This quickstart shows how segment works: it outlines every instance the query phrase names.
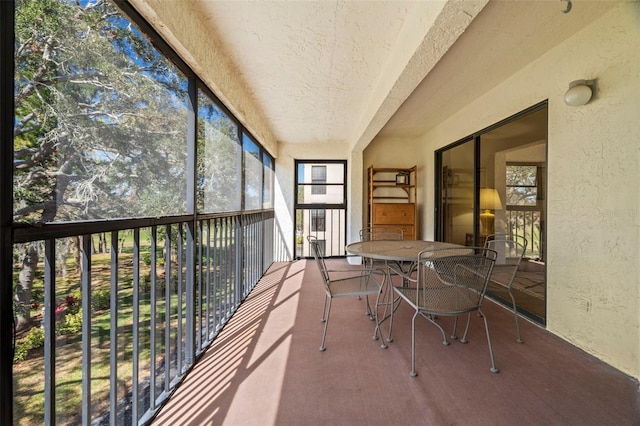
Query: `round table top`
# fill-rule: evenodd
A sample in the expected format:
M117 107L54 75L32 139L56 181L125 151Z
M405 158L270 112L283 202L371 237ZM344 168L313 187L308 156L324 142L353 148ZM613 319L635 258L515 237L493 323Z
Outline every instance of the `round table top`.
M417 259L418 253L424 250L434 250L450 248L457 248L464 247L457 244L433 241L413 240L375 240L371 241L355 242L346 246L347 254L383 260L404 261L413 261Z

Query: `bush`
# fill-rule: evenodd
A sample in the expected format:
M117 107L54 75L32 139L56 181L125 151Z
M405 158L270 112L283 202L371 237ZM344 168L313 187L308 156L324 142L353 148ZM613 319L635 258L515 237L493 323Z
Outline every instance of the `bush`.
M102 310L106 310L110 308L110 291L106 289L101 289L93 292L92 294L92 298L91 302L93 310L96 311Z
M43 329L39 327L32 327L29 331L24 338L17 341L15 350L14 361L15 363L22 361L27 358L28 353L30 350L38 348L44 345L45 334Z
M81 300L82 300L80 291L74 291L74 292L66 296L65 300L67 312L67 314L74 314L80 311L81 304Z
M62 320L57 329L57 334L62 335L66 335L75 334L80 332L82 328L82 311L78 311L74 313L67 313Z

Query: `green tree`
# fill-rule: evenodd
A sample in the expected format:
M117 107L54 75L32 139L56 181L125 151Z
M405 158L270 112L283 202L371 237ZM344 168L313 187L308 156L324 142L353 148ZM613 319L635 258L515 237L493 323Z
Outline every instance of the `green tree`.
M110 2L102 0L90 1L83 5L65 0L23 0L17 2L16 31L15 209L15 219L33 222L153 215L184 210L185 137L186 133L185 81L173 65L155 51L152 45L122 17Z
M199 98L198 145L198 173L199 201L200 209L206 212L225 212L236 211L240 209L241 196L239 159L241 154L237 125L207 98L201 94Z
M41 223L121 217L150 216L185 212L185 181L187 108L186 81L174 65L156 51L150 42L108 0L17 0L16 4L14 168L14 221ZM22 264L21 278L16 292L17 306L29 306L29 295L37 259L31 247L19 254ZM19 309L19 323L28 323L28 309Z

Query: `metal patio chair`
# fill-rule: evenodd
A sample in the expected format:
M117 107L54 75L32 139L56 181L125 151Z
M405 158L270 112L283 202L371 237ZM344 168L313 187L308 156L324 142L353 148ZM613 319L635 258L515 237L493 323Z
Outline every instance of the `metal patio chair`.
M497 257L489 282L496 285L490 288L490 292L504 292L509 294L512 304L512 309L515 319L517 338L517 343L522 343L521 335L519 326L516 302L512 290L513 283L527 246L527 240L523 237L511 237L505 234L492 234L487 237L484 246L497 252Z
M456 339L457 320L460 315L467 314L467 322L463 336L460 342L467 343L467 336L472 312L476 311L482 314L481 307L487 285L496 257L496 252L486 248L466 247L421 251L417 259L417 274L415 279L409 279L415 285L405 286L394 286L394 291L415 310L412 320L411 367L410 375L415 377L417 373L415 367L415 321L419 314L437 327L442 333L444 345L449 345L449 341L444 330L437 320L441 316L451 316L455 318L451 339ZM495 365L487 320L485 315L481 315L484 321L491 362L490 372L499 372Z
M382 272L365 269L361 270L345 269L341 270L335 269L331 270L327 269L322 250L314 236L308 236L307 239L310 245L312 253L320 271L324 283L325 295L322 317L321 321L324 322L324 327L320 349L321 352L325 350L325 342L331 309L333 298L376 295L376 305L380 295L385 276ZM372 312L367 302L367 311L372 319L376 319L376 315ZM378 327L375 328L373 339L377 338ZM381 282L376 279L377 275L381 276Z
M362 229L359 231L360 241L395 240L404 240L404 232L402 228L390 227L375 226ZM386 272L387 270L386 264L384 261L376 260L369 258L363 258L363 263L365 268L382 270Z

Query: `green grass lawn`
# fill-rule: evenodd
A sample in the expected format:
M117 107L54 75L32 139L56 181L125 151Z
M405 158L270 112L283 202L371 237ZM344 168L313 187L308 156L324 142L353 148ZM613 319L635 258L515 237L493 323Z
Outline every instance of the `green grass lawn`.
M118 399L122 398L131 388L133 362L132 358L133 352L133 240L131 234L124 243L122 252L119 256L118 313ZM55 361L56 387L56 410L59 422L78 422L77 414L81 412L82 356L82 338L80 332L74 334L58 336ZM14 416L18 424L30 425L41 423L44 417L44 371L43 348L31 352L27 359L14 365ZM103 309L92 312L91 359L91 369L92 381L91 390L92 412L96 415L108 410L109 400L111 309ZM150 296L148 288L141 286L139 317L139 340L140 378L150 375L150 338L149 327L151 316ZM111 254L93 254L92 259L92 293L110 291L111 265ZM80 295L80 276L71 257L67 261L68 276L56 278L56 300L63 301L70 294ZM35 297L43 297L43 270L39 268L33 290ZM140 262L140 277L149 277L150 267ZM164 312L165 301L163 295L158 297L157 312ZM36 327L41 317L39 308L31 312ZM164 314L158 316L158 332L164 329ZM164 338L160 338L156 350L161 353L164 349ZM149 245L141 249L141 254L149 253ZM174 307L178 296L173 296L171 303ZM141 234L141 246L144 238ZM164 272L160 267L158 273Z
M117 359L117 400L121 400L132 389L133 354L133 232L122 233L118 258ZM80 423L82 395L82 341L81 330L74 333L57 336L55 365L56 383L56 409L57 423ZM18 425L41 424L44 418L44 355L42 347L32 351L24 361L14 363L14 417ZM110 348L111 312L108 301L106 305L91 312L91 404L94 417L108 411L110 396ZM139 337L139 381L151 375L150 323L151 319L150 292L150 233L140 232L140 252ZM91 258L91 283L92 299L109 299L111 273L111 254L93 254ZM164 272L161 248L158 248L157 282L156 355L157 364L165 357L165 315ZM63 303L68 295L73 295L79 299L81 278L72 254L67 259L67 277L56 277L56 301ZM43 265L40 263L33 286L33 300L40 302L40 307L31 312L34 322L34 327L38 327L41 316L40 308L43 304ZM171 307L171 320L168 328L171 335L171 346L175 348L178 321L176 288L172 288L170 301ZM187 310L183 294L183 313ZM219 250L223 246L217 242L216 246ZM172 278L173 287L178 278ZM171 270L176 274L176 265ZM59 319L56 329L62 324ZM98 243L95 235L94 244Z

